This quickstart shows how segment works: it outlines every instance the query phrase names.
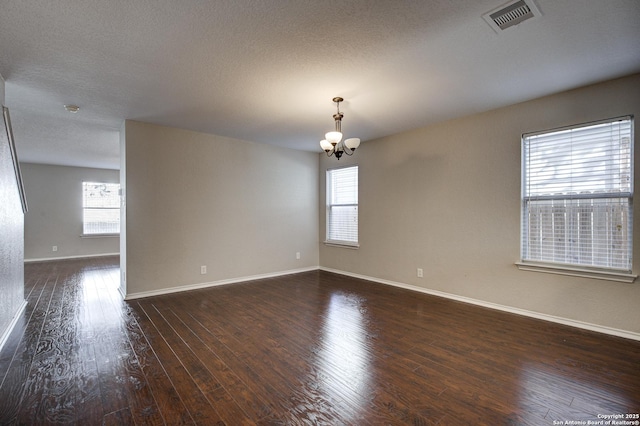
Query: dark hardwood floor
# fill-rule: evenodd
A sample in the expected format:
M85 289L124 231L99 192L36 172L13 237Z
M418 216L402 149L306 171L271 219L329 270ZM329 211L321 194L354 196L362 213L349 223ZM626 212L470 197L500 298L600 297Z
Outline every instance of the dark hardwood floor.
M606 420L597 416L640 413L640 342L603 335L324 272L312 272L126 302L117 293L119 274L117 258L29 263L25 268L27 310L0 354L0 424L54 424L113 425L139 424L264 425L519 425L582 424L569 422Z

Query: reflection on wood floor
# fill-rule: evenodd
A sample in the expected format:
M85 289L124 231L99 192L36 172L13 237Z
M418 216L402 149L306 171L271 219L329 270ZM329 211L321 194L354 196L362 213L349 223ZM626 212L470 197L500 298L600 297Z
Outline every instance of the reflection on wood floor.
M117 257L26 264L25 270L27 310L0 354L0 424L41 424L124 425L128 424L275 425L478 425L552 425L554 421L597 421L599 415L640 413L640 342L603 335L319 271L124 302L117 292L119 274Z

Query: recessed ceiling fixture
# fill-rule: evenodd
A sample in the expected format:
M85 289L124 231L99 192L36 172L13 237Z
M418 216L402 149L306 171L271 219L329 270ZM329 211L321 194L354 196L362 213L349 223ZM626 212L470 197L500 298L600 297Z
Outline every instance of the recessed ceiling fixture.
M347 139L343 142L341 142L343 135L341 131L341 122L343 115L339 109L339 105L344 99L341 97L334 97L333 100L337 105L337 113L333 115L335 122L335 131L332 131L325 134L325 139L321 140L320 143L321 148L325 151L328 157L334 155L339 160L344 153L350 156L358 147L360 143L360 138L351 138Z
M508 2L508 3L483 15L483 17L492 29L498 33L508 28L519 24L524 21L532 18L541 16L541 13L535 4L533 0L516 0Z
M79 110L80 109L79 106L75 105L64 105L65 110L71 113L77 113Z

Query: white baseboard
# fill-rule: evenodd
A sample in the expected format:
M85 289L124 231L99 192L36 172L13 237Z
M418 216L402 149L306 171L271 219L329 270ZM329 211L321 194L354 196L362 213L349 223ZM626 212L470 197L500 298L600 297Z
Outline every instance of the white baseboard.
M305 268L248 276L222 280L180 286L136 293L128 293L125 298L125 300L130 300L173 293L186 291L206 288L216 286L232 284L281 276L318 270L319 266L314 266Z
M343 271L324 267L320 267L320 270L389 285L423 293L446 298L462 302L515 314L534 318L579 328L602 333L634 340L640 341L640 333L632 332L566 318L536 312L466 297L453 294L402 283L377 278Z
M9 324L7 328L4 332L0 338L0 352L7 341L10 335L17 323L24 311L27 305L27 301L25 299L23 302Z
M24 259L24 263L35 262L51 261L60 260L80 259L85 258L106 257L119 256L119 253L105 253L101 254L83 255L65 256L46 258L40 258Z
M122 300L126 300L126 294L123 289L122 286L118 286L118 292L122 298Z

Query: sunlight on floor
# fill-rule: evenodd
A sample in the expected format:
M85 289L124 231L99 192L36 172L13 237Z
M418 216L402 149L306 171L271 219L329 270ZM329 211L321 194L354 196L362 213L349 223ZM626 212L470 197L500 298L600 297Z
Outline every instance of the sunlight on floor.
M366 409L370 401L371 377L372 348L368 347L371 343L367 341L367 331L366 310L361 308L360 301L348 295L333 293L328 305L322 330L322 343L319 358L322 368L330 374L333 383L323 383L325 391L337 399L345 401L356 410L355 416L360 409ZM352 421L357 421L358 417L354 417Z

